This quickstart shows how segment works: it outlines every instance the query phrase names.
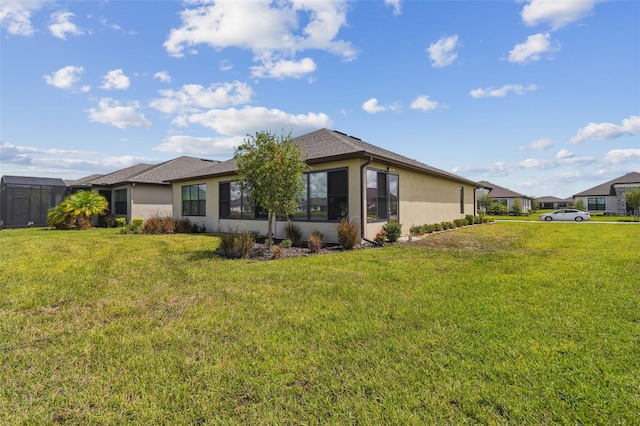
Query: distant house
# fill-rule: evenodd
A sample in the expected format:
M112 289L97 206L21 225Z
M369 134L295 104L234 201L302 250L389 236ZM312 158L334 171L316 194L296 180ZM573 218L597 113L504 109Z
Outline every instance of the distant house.
M507 207L508 212L514 212L514 204L516 200L520 201L522 212L527 212L531 210L533 198L516 192L492 183L487 181L479 181L479 187L476 192L476 196L478 197L484 194L488 194L493 200L493 201L501 204Z
M155 215L171 216L173 203L171 185L166 181L177 176L210 166L217 163L216 161L186 156L182 156L156 165L146 164L138 164L104 175L94 175L67 183L73 191L82 190L91 190L97 192L106 198L110 206L110 213L118 217L124 217L129 223L134 218L146 219Z
M627 214L626 202L624 194L630 189L640 187L640 172L631 172L622 176L594 187L573 195L574 203L582 199L588 212L608 212L623 215Z
M555 209L564 208L568 207L570 203L574 203L572 199L561 199L557 197L551 196L547 196L543 197L537 198L534 201L538 203L539 209Z
M62 179L52 178L13 176L2 176L0 183L0 220L5 228L17 228L31 226L45 226L48 210L58 204L65 196L67 189L66 183Z
M385 223L399 220L406 234L411 226L452 220L475 214L475 182L364 142L358 138L336 131L321 129L293 139L293 143L300 147L312 169L304 175L305 188L298 210L291 219L300 227L305 237L315 230L322 232L326 241L337 242L336 223L340 218L348 218L357 223L364 238L373 239ZM263 234L267 232L266 214L258 206L254 205L236 182L237 168L234 160L228 160L167 180L173 184L173 217L186 217L209 230L227 231L232 230L256 231ZM276 237L283 238L286 221L278 220L275 227Z

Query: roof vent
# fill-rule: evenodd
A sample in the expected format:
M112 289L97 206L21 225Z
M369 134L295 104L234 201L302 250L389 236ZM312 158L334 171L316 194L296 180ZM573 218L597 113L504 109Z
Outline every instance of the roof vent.
M345 136L349 136L347 134L336 130L333 130L334 132Z
M350 135L349 137L359 141L361 141L363 140L357 137L353 136Z

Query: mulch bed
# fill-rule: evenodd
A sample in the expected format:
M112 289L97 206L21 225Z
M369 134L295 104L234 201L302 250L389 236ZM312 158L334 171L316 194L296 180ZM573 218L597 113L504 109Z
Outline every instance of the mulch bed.
M280 247L281 255L275 255L273 249L275 245L270 249L263 243L256 243L248 260L256 260L261 261L310 256L334 253L347 250L338 245L326 245L316 253L312 253L307 247L296 247L284 248ZM376 246L369 244L364 244L362 245L354 246L353 250L372 248Z

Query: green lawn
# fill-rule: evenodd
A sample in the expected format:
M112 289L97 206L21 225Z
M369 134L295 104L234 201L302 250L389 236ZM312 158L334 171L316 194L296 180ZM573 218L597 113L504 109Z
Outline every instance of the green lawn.
M539 221L541 214L553 212L558 209L550 209L546 210L538 210L529 214L525 216L491 216L496 220L500 221L509 220ZM632 216L605 216L600 213L591 213L591 222L633 222L638 220Z
M418 241L379 248L266 262L218 259L212 252L219 240L210 235L119 235L113 230L72 231L10 230L0 231L0 424L310 424L538 424L637 424L640 405L640 224L558 224L509 222L463 228L428 236Z

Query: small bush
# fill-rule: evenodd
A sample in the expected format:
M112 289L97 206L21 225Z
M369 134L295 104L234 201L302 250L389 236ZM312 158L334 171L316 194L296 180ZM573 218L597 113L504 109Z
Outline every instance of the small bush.
M245 232L242 233L231 232L225 233L220 236L221 242L218 248L219 253L228 258L248 258L250 255L255 243L255 241L251 233Z
M116 217L114 220L114 226L117 227L124 227L127 225L126 218L122 217Z
M410 228L410 235L417 236L423 235L425 232L424 226L422 225L412 225Z
M465 217L465 219L468 225L473 225L475 221L475 219L473 215L467 214Z
M383 230L379 231L374 238L374 241L377 245L382 246L384 245L387 239L387 232Z
M423 225L424 232L429 234L434 232L435 230L435 225L431 224L426 224L428 225Z
M145 219L137 217L139 218L134 218L131 223L134 227L137 227L142 228L144 223L144 220Z
M281 246L276 245L271 248L271 258L274 259L279 259L283 257L283 250Z
M298 225L289 221L285 227L285 234L287 239L291 240L292 244L297 247L300 246L302 239L302 233Z
M315 253L319 252L322 247L323 241L323 234L319 231L316 230L311 233L308 239L308 248L311 253Z
M466 218L461 218L453 220L456 227L463 227L467 225L468 225L467 220Z
M280 247L283 248L291 248L292 246L292 240L288 239L284 239L280 244Z
M338 222L337 227L338 240L341 246L346 249L352 249L359 241L359 229L357 224L350 220L343 218Z
M402 225L396 221L394 222L390 222L386 224L382 227L383 231L386 231L387 239L390 243L394 243L400 238Z

